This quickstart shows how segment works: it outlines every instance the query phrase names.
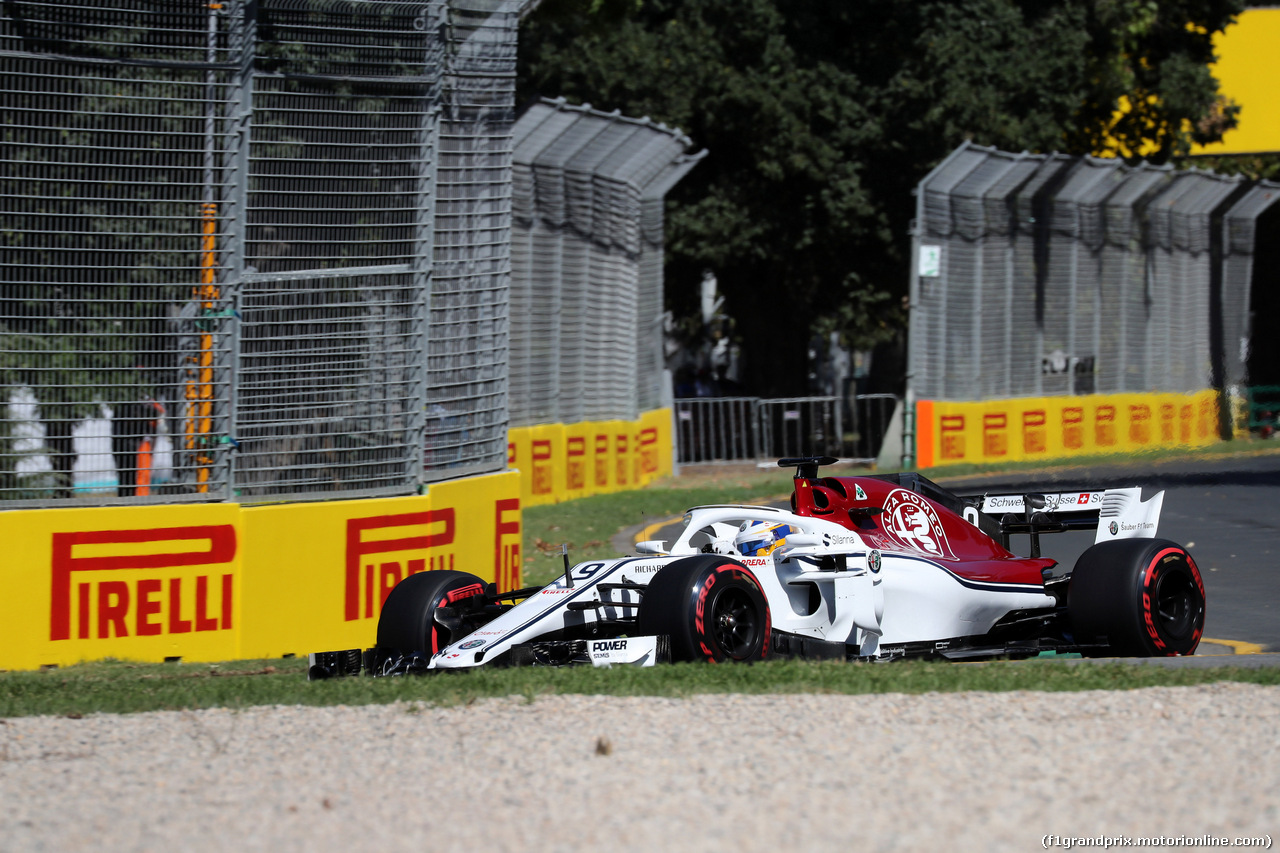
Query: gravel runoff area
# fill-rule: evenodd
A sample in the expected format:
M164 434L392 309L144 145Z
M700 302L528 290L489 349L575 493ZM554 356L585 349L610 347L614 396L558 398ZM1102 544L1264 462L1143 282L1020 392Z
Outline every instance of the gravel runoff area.
M391 851L578 850L637 851L1041 849L1045 836L1273 836L1280 830L1280 687L1226 684L1116 692L887 695L698 695L685 698L566 696L488 700L453 709L401 704L357 707L286 707L0 720L0 850L134 850Z

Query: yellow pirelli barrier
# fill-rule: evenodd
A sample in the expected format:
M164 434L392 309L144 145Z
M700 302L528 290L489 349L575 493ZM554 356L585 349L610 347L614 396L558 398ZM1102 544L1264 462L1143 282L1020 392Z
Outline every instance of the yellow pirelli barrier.
M962 463L981 464L1131 452L1160 448L1205 446L1218 440L1217 392L1209 390L1188 394L1143 393L1001 400L966 403L919 400L916 411L917 466L923 468Z
M594 472L595 447L594 438L595 424L587 422L564 425L564 479L563 499L568 500L587 496L596 492L593 476Z
M617 464L616 450L612 432L607 422L591 422L590 429L592 452L593 456L590 479L590 491L594 494L608 493L619 489L616 478Z
M673 455L672 417L670 409L660 409L642 413L637 426L636 437L637 471L636 479L640 485L647 485L656 479L672 475Z
M511 472L434 484L425 496L250 507L231 504L0 511L0 532L7 545L2 571L7 590L0 607L0 668L20 669L106 658L157 661L172 657L199 662L369 646L376 640L377 615L390 589L407 574L453 567L508 589L521 585L521 508L519 474Z
M640 487L671 472L672 438L669 408L644 413L638 420L538 426L509 431L509 472L434 484L422 496L254 506L222 504L0 511L0 532L7 547L0 566L7 593L0 602L0 669L24 669L111 657L148 661L178 658L195 662L272 656L373 645L381 604L398 581L419 571L456 568L508 589L521 585L521 507Z
M511 428L508 434L508 467L520 471L522 500L525 506L543 505L586 496L643 487L658 478L672 474L673 442L670 408L644 412L636 421L617 420Z
M219 661L238 657L243 608L244 548L239 522L240 508L234 505L190 505L147 508L128 507L85 509L16 510L0 513L0 533L6 545L2 565L5 594L0 600L0 668L23 669L110 657L157 661L172 657Z

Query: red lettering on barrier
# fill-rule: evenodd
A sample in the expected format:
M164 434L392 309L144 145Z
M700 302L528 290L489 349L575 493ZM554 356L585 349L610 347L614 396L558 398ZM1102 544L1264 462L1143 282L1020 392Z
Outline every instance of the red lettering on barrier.
M1144 404L1133 404L1129 406L1130 426L1129 432L1131 441L1140 444L1146 444L1150 442L1151 436L1151 410L1149 406Z
M91 584L87 583L80 583L78 586L78 602L79 606L78 615L78 638L88 638L90 627L90 596Z
M624 433L615 434L616 462L616 476L615 480L618 485L626 485L630 482L629 469L631 461L628 455L629 441L629 436Z
M658 451L657 447L658 437L658 432L656 428L650 427L642 430L639 434L639 446L641 470L646 474L656 474L658 467Z
M1116 442L1115 422L1116 416L1116 407L1109 405L1099 405L1095 413L1095 443L1099 446L1104 447L1113 446Z
M138 580L136 587L138 596L136 612L135 633L139 636L152 636L161 634L161 623L151 621L151 616L159 614L161 607L159 600L154 600L153 596L158 595L162 587L162 580L155 578Z
M966 450L964 436L965 420L964 415L946 415L939 418L941 450L941 456L945 459L964 459Z
M1200 439L1208 438L1212 433L1215 427L1216 406L1214 400L1208 398L1200 399L1199 408L1199 417L1197 427L1197 437Z
M232 562L236 553L236 534L232 524L143 529L64 532L51 534L51 559L50 641L71 639L71 591L73 574L107 571L167 569ZM152 618L161 612L161 601L157 599L165 578L144 578L133 581L97 580L98 638L128 637L127 618L132 604L136 604L135 633L140 636L161 634L166 620ZM79 546L132 545L145 543L165 543L170 546L158 553L76 556L74 551ZM93 575L87 581L77 584L77 638L86 639L90 637ZM181 580L170 575L168 603L170 633L184 633L190 626L181 619ZM196 543L204 547L199 550L173 550L174 545ZM225 575L224 588L231 591L233 575ZM229 600L222 605L229 612Z
M983 444L984 454L988 456L1002 456L1007 455L1007 415L1003 413L993 413L983 415Z
M495 581L500 592L518 588L520 584L521 570L521 521L518 515L515 520L506 520L506 514L511 512L520 513L520 502L518 498L495 500L495 548L494 567ZM514 537L514 542L504 542L504 536Z
M1175 438L1176 407L1172 404L1165 403L1160 406L1160 416L1161 438L1162 442L1173 442Z
M232 628L233 576L225 573L222 577L222 596L221 600L222 606L222 630L228 630Z
M1024 453L1043 453L1047 448L1047 413L1043 410L1035 410L1022 412L1023 432L1023 447Z
M208 615L208 577L201 575L196 578L196 589L195 628L196 632L218 630L218 620Z
M550 463L552 456L552 444L550 440L543 439L532 441L532 493L540 495L552 493L553 489L552 467Z
M98 584L98 637L105 640L111 636L110 629L114 629L115 637L127 637L128 633L125 622L129 608L130 599L128 583L123 581L105 581Z
M387 597L396 584L401 581L401 570L399 562L382 562L379 568L379 591L378 606L379 612Z
M609 438L607 434L596 434L594 439L595 449L595 483L597 487L604 487L608 485L608 478L607 459Z
M1062 429L1063 445L1065 449L1079 449L1083 447L1083 432L1084 412L1083 407L1065 407L1062 411Z
M361 617L360 569L364 558L371 555L398 552L425 551L451 544L455 541L456 529L455 509L449 507L436 510L363 518L348 519L347 525L344 606L344 621L353 621ZM363 537L368 531L395 528L427 528L439 524L442 530L390 539L367 540ZM375 588L374 563L364 564L364 618L371 618L374 614ZM446 556L429 556L431 568L445 568ZM395 575L400 575L399 562L381 564L394 566ZM447 555L447 563L452 566L452 555ZM420 567L428 564L415 560Z
M585 469L586 439L581 436L568 437L566 443L566 480L567 488L571 490L579 490L585 488Z
M189 633L192 629L192 622L181 618L181 578L170 578L169 583L169 634Z

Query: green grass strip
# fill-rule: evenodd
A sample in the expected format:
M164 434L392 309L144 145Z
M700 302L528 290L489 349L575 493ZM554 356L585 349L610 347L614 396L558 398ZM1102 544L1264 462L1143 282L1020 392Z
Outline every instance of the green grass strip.
M42 714L74 716L98 712L122 713L219 707L236 708L265 705L356 705L402 701L419 706L451 707L490 697L521 696L529 700L555 694L686 697L698 694L853 694L1031 690L1036 691L1122 690L1159 686L1184 686L1228 681L1270 685L1280 684L1280 668L1177 668L1109 662L1067 663L1053 660L975 664L936 662L867 663L772 661L751 665L674 664L648 668L560 668L488 669L397 678L354 677L307 683L303 659L240 661L213 666L206 664L137 664L109 661L38 672L0 673L0 718Z

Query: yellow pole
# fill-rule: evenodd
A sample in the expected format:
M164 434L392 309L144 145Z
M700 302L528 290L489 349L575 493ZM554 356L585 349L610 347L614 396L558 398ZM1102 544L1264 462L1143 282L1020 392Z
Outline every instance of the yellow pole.
M212 431L212 420L214 389L214 347L213 336L206 320L196 319L200 348L198 357L188 359L197 369L188 368L185 392L186 403L184 424L185 450L196 452L197 472L197 490L202 493L208 493L208 481L213 460L209 453L209 436ZM216 282L216 249L217 205L213 203L203 203L202 210L201 280L193 295L200 303L198 318L207 318L213 314L220 294Z

